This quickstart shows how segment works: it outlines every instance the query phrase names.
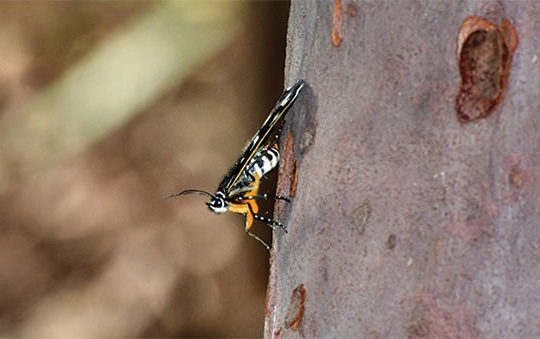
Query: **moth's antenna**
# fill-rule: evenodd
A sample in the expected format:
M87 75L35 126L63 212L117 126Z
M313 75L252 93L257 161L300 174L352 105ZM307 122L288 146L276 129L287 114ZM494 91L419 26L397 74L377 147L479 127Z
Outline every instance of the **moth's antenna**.
M199 190L186 190L184 191L172 194L163 199L165 200L179 196L192 194L196 194L203 195L207 196L211 198L213 198L215 197L211 194L205 191Z

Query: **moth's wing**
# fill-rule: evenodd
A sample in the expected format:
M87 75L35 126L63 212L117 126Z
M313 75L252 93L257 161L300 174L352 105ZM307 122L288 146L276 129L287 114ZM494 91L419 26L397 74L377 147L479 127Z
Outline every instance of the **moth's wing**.
M285 90L282 96L278 101L266 120L258 131L250 141L242 154L221 182L217 191L228 192L240 177L248 164L262 146L266 145L273 129L281 118L284 115L288 112L300 93L304 85L304 80L300 80Z

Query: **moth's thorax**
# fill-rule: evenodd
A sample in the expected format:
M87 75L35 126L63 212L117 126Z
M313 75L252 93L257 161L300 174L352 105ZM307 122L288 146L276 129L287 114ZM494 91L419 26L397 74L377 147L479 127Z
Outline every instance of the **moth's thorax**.
M225 199L225 195L221 192L218 191L215 196L214 196L210 202L206 203L209 209L213 212L217 214L225 213L228 209L229 207L227 202Z

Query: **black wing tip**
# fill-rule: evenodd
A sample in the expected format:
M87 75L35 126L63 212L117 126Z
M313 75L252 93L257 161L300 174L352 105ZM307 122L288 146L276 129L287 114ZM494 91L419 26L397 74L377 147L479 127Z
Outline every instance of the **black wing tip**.
M301 79L299 80L298 80L292 85L285 89L284 93L281 99L279 100L277 105L281 107L286 107L293 103L297 98L302 90L305 84L305 80Z
M299 79L292 85L287 88L286 91L299 91L303 88L305 84L305 80L301 79Z

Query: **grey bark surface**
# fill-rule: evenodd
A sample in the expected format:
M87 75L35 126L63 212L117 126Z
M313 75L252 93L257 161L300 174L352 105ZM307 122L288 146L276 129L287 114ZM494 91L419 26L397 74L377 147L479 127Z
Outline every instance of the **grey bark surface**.
M288 235L275 231L267 305L265 337L387 338L392 337L530 338L540 336L540 57L540 2L488 1L342 1L341 45L332 46L333 1L292 1L290 13L286 70L288 84L302 77L309 85L286 120L282 135L292 132L298 179L296 194L290 206L278 205L279 219L288 225ZM489 118L466 124L457 121L454 101L461 82L456 62L456 38L462 21L473 14L498 24L506 16L516 29L520 42L512 62L506 96ZM291 302L291 294L302 283L305 289L304 311L296 330L288 328L287 312L300 306ZM291 166L282 163L280 193L292 180Z

